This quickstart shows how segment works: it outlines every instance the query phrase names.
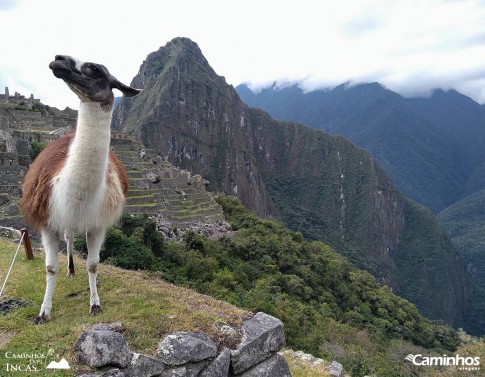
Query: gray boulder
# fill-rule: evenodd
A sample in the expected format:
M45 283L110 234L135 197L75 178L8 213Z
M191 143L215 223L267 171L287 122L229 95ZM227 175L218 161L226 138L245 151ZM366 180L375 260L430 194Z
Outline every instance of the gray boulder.
M209 358L213 358L217 356L217 345L206 335L197 333L179 332L167 336L161 341L157 350L157 353L163 363L172 366L179 366L190 362L195 363Z
M117 368L108 368L108 369L103 371L103 370L98 373L90 373L79 375L77 376L80 377L126 377L124 373Z
M292 377L292 375L288 365L284 357L278 354L274 355L239 375L238 373L238 377Z
M330 376L335 377L344 377L345 373L344 370L343 365L334 360L330 365L328 368Z
M116 368L112 368L102 373L99 377L125 377L125 375L123 372Z
M231 356L229 348L224 348L222 352L217 356L217 358L212 361L199 375L199 377L227 377L229 373L230 361L230 356Z
M131 360L131 352L128 344L124 336L117 332L101 328L96 329L91 329L84 332L75 344L75 353L80 363L97 368L109 365L123 368L129 365Z
M159 375L161 377L195 377L199 376L200 371L204 368L207 362L206 361L202 361L197 363L190 363L174 368L166 370Z
M128 367L123 370L125 377L148 377L157 376L161 374L165 369L165 365L159 360L155 358L145 355L134 353L132 356L131 363Z
M239 374L266 359L280 349L283 345L285 341L284 328L283 324L279 319L259 311L254 317L244 322L242 327L243 337L239 346L236 350L231 351L231 359L232 369L235 374Z

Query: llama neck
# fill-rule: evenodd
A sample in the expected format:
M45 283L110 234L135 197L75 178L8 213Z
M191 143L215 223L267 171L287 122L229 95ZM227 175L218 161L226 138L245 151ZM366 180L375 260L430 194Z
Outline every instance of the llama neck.
M64 171L67 179L71 180L79 194L88 195L95 192L105 183L109 152L110 138L111 108L107 112L99 103L93 102L81 102L79 107L77 127L75 136L70 148L68 157Z

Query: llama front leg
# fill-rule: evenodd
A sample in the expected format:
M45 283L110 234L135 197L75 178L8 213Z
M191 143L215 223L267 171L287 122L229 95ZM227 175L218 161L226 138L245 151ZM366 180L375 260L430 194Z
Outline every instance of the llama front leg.
M95 315L102 312L99 297L97 291L97 270L99 262L99 255L101 247L105 237L106 229L95 229L87 232L86 240L87 238L88 255L86 263L86 267L88 272L89 279L90 293L90 306L91 314Z
M74 245L73 247L74 241L74 234L69 232L66 232L64 236L67 246L68 267L68 271L67 276L71 278L75 277L75 269L73 255Z
M51 313L53 296L56 284L58 270L59 270L58 254L59 248L59 240L58 235L54 231L47 229L42 229L42 241L46 255L45 261L46 267L46 289L44 298L39 315L33 322L37 324L50 321L51 317Z

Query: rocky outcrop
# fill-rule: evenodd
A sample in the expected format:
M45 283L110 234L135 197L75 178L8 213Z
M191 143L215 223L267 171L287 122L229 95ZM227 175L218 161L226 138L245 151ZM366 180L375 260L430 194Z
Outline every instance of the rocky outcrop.
M243 334L243 338L241 343L237 349L231 352L231 358L233 371L236 375L246 370L264 360L279 350L282 346L285 339L284 330L284 326L282 322L264 313L260 312L244 323L242 330Z
M182 332L169 335L162 340L157 351L158 356L164 364L176 366L189 363L194 363L213 358L217 356L217 345L207 336L203 334Z
M171 377L291 377L291 372L286 361L278 352L285 342L283 323L275 317L260 312L244 322L241 328L242 340L235 349L219 346L205 334L186 332L180 332L168 335L160 341L156 357L132 352L124 336L119 332L122 328L121 324L109 325L97 325L84 332L76 343L75 350L79 363L92 368L97 368L97 372L88 372L81 375L85 377L152 377L156 376Z

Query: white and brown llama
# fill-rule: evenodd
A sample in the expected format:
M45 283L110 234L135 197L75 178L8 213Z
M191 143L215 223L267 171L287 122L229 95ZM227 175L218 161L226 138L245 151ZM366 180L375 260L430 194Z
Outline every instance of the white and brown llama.
M88 248L86 267L88 271L90 292L90 310L93 315L99 313L101 309L96 283L100 249L104 241L106 229L118 220L122 212L128 187L128 178L122 163L110 150L110 127L114 98L112 89L118 89L126 96L135 96L141 91L124 85L111 75L104 66L93 63L84 63L69 56L58 56L49 66L55 76L65 81L69 88L79 97L80 101L76 130L74 134L62 137L49 144L34 161L29 168L23 184L22 210L25 218L36 230L40 231L46 255L46 291L39 315L34 322L39 323L50 320L53 296L59 267L58 257L60 237L64 236L67 243L68 259L68 274L74 277L73 244L74 234L85 234Z

